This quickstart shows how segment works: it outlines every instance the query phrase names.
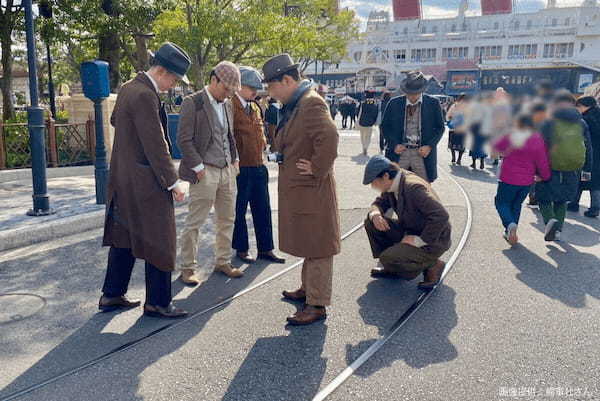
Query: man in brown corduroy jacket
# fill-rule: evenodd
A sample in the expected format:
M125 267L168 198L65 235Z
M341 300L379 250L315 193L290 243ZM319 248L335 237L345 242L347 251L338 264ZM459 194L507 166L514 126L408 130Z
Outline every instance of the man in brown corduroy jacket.
M240 160L240 173L237 178L237 187L236 214L232 245L239 259L247 263L256 262L249 251L248 228L246 222L247 209L250 204L257 242L258 251L257 258L276 263L285 263L285 260L275 255L274 250L271 210L268 185L269 179L268 171L264 163L264 152L266 145L263 122L259 105L254 101L258 90L263 89L262 77L258 71L250 67L242 67L240 68L241 78L241 90L233 97L234 131L235 140Z

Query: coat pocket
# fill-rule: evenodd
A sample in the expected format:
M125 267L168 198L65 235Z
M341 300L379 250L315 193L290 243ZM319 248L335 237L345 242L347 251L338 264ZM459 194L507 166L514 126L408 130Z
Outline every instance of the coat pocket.
M291 212L295 215L309 215L318 213L320 205L320 201L318 181L311 177L310 180L293 180L289 188L288 200L291 205Z
M137 192L140 199L144 200L149 198L158 193L162 192L162 189L158 182L152 168L148 165L144 165L136 162L134 169L134 181L131 190Z

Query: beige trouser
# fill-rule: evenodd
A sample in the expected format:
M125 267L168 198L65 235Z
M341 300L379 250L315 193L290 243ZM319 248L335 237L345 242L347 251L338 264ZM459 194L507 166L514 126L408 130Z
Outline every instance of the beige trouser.
M359 128L362 145L364 151L368 150L369 147L371 142L373 127L364 127L359 125L358 129Z
M405 170L409 170L413 172L428 182L428 178L423 157L419 153L419 149L407 149L399 155L398 165Z
M200 229L206 220L213 206L215 207L216 227L215 256L217 266L231 264L231 247L235 218L236 182L237 170L233 165L221 169L206 165L206 175L199 183L190 185L189 211L181 237L181 249L182 263L179 269L198 269L197 257L198 251L198 241Z
M332 287L333 261L333 256L325 258L306 258L304 261L301 274L302 284L301 288L305 291L307 299L305 303L315 306L327 306L331 305Z

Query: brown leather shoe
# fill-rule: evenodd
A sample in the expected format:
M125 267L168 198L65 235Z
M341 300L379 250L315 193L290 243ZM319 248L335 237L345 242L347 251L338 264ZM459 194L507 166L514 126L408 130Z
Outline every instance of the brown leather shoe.
M193 269L185 269L181 271L181 274L179 278L181 281L187 285L195 286L199 284L200 284L200 280Z
M177 318L181 318L187 316L188 312L180 308L176 308L171 302L167 307L154 306L146 304L144 306L144 315L152 317L163 318L171 318L169 319Z
M424 273L424 281L418 284L418 288L424 290L428 290L434 288L440 281L443 272L445 268L445 263L439 259L434 266L428 269Z
M316 307L311 305L307 305L304 309L287 318L288 323L295 326L304 325L308 325L327 318L326 309L323 307Z
M99 309L104 312L108 312L113 311L119 309L129 309L137 307L141 304L141 301L136 299L129 299L125 296L115 297L107 297L102 295L99 301Z
M282 294L284 298L292 301L299 302L305 302L306 300L306 294L304 290L303 289L299 289L295 291L283 291Z
M234 268L230 263L226 265L215 266L214 271L216 272L220 272L226 275L231 278L239 278L243 276L244 274L240 269L236 268Z

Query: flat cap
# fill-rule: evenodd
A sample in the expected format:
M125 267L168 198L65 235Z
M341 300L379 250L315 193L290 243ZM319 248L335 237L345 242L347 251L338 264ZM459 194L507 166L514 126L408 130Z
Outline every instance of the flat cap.
M263 90L263 84L262 82L263 78L259 71L251 67L244 66L240 66L239 68L241 75L241 85L249 87L258 90Z
M228 88L233 89L237 91L241 89L241 80L240 71L238 67L234 64L230 62L226 61L222 61L215 66L214 70L215 74Z
M378 175L387 170L393 167L392 161L381 155L374 155L369 161L366 166L363 181L363 185L368 185L372 183L376 179Z

